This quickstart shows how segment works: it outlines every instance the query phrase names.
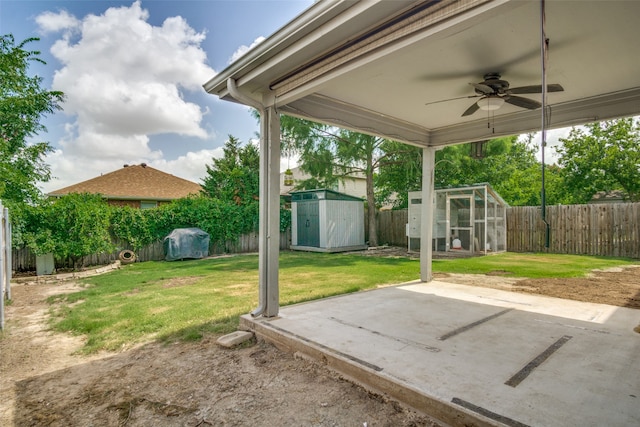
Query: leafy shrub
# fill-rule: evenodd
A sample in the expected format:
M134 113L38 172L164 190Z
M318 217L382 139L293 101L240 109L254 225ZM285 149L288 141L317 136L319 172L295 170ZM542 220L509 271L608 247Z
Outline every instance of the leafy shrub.
M161 240L175 228L199 227L209 234L212 245L236 240L242 235L258 230L259 204L257 200L250 203L238 204L233 201L228 202L202 195L179 199L156 208L143 210L125 206L110 206L99 195L83 194L70 194L57 199L49 199L18 213L19 217L15 219L20 225L21 242L37 254L53 253L57 259L71 258L75 262L81 257L98 253L112 252L116 249L113 243L116 239L125 241L136 251L152 243ZM291 213L281 207L280 225L282 232L291 225Z

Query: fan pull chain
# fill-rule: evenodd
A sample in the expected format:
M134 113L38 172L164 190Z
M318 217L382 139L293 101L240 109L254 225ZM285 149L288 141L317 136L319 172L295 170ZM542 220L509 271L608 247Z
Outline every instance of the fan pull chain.
M492 111L487 111L487 128L490 129L492 134L495 134L495 127L493 126L494 122L494 114L496 114Z

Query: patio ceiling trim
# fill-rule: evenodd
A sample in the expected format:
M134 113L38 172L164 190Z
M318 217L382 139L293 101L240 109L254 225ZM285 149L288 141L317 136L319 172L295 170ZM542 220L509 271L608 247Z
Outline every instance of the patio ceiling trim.
M317 2L304 13L203 85L206 91L223 99L237 102L226 89L226 79L232 77L243 93L264 104L277 102L280 106L318 91L320 85L346 72L365 66L371 61L381 58L395 50L436 34L445 37L462 24L468 27L486 18L486 12L503 7L512 8L518 6L509 0L433 0L426 2L405 2L411 6L380 21L359 34L348 35L349 40L359 40L352 46L341 41L361 16L367 14L373 2L384 5L385 1L370 1L330 0L326 6L323 2ZM316 10L318 3L326 7ZM309 52L319 52L309 58ZM433 13L436 7L435 16L426 16ZM266 87L271 92L263 92ZM314 71L313 76L307 74Z
M335 70L348 62L384 47L395 49L394 44L407 37L424 31L455 16L460 15L491 0L432 0L413 7L400 15L376 26L372 30L365 31L363 35L347 42L328 53L321 56L310 63L302 66L272 83L269 88L274 90L277 97L281 97L285 94L327 73Z
M358 0L327 0L315 2L302 14L262 42L208 81L203 86L206 92L217 95L222 98L227 96L227 100L233 101L226 90L226 81L230 76L236 80L240 77L245 78L254 72L258 65L274 59L276 55L280 54L297 41L301 40L308 36L319 27L325 24L344 12L358 2Z
M475 121L433 131L417 125L320 95L311 95L278 108L280 112L303 118L313 118L332 125L365 133L375 134L390 139L422 147L431 146L441 146L458 143L464 143L529 132L537 132L540 127L540 110L522 111L507 115L479 119ZM618 92L547 107L547 124L549 129L565 127L591 122L616 118L634 113L640 103L640 87L624 91Z
M350 51L348 55L336 57L329 57L325 60L326 64L322 63L308 70L303 70L279 84L277 80L269 86L274 91L278 106L284 105L321 90L323 85L346 73L362 68L373 62L384 58L398 50L416 43L426 38L445 38L455 32L459 32L462 24L466 29L487 18L487 13L497 14L505 8L514 8L520 5L509 0L454 0L454 4L447 4L448 7L436 11L436 16L425 18L417 23L403 21L393 25L396 31L378 40L365 39L361 42L358 49ZM425 9L424 13L429 12L433 13L432 9ZM374 31L372 37L378 37Z
M627 90L555 105L547 107L547 129L562 128L596 121L613 119L631 115L636 113L640 104L640 87ZM540 110L528 111L524 110L512 114L486 118L463 124L437 130L430 134L430 145L439 146L477 141L499 137L539 131L541 118ZM486 137L477 137L483 128ZM493 129L500 130L493 133Z
M365 133L378 135L385 138L403 142L413 145L425 147L429 145L430 131L420 126L372 111L341 102L335 99L319 95L310 95L291 104L278 107L278 111L289 115L307 119L313 118L332 125Z
M360 105L353 91L339 92L339 84L346 84L356 76L362 75L374 82L371 91L376 90L376 81L385 84L379 95L405 93L416 73L400 73L405 80L395 82L387 67L381 67L387 75L380 78L368 71L399 58L409 67L406 54L404 58L397 52L411 52L425 69L429 69L430 57L419 57L422 46L444 45L451 49L452 40L459 40L461 34L481 27L490 21L500 22L504 16L521 16L530 12L532 1L492 0L407 0L390 2L375 0L325 0L313 4L310 8L204 85L206 91L228 101L246 103L233 98L225 82L232 77L243 95L265 106L275 106L278 112L384 137L422 147L433 147L477 141L540 130L541 110L514 110L510 112L482 113L446 125L438 116L452 117L451 104L442 104L443 109L427 108L424 116L417 115L422 105L412 100L412 114L407 114L406 108L379 108L382 102L371 102L371 92L363 94L368 104ZM590 96L583 82L560 79L569 95L577 88L585 93L582 97L556 102L547 108L547 128L552 129L596 121L636 115L640 104L640 85L628 76L629 71L616 73L632 83L626 87L613 84L614 79L602 77L603 88L610 87L604 95ZM496 67L480 61L477 69L502 71L507 67L508 77L518 75L518 71L509 70L516 62L496 56ZM579 39L571 33L583 34L578 26L558 36L558 55L567 56L565 44L586 38L586 34ZM494 52L500 52L500 44L495 45L482 41L464 46L494 47ZM558 61L557 74L561 76L570 69L565 62ZM450 89L452 99L459 95L465 81ZM624 21L619 37L631 32L629 22ZM613 50L616 38L603 37ZM433 61L446 62L448 57L445 52ZM439 84L427 82L419 88L428 92L429 83L434 87ZM452 69L448 72L459 78L460 73ZM404 102L397 95L392 102ZM636 63L631 54L628 65ZM529 66L529 70L535 75L536 68ZM602 36L614 34L611 29ZM453 111L456 118L460 112ZM593 46L602 50L602 45Z

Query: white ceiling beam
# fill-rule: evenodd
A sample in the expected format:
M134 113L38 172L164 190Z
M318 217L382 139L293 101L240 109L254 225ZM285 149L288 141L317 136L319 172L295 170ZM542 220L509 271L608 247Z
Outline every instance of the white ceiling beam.
M638 114L638 107L640 103L640 87L629 90L550 106L547 124L548 129L567 127L597 121L626 117ZM430 144L436 146L469 142L540 131L541 127L541 109L535 110L524 110L519 112L490 119L486 118L433 131L431 135Z
M313 95L278 108L278 112L328 124L368 134L373 134L385 138L424 147L429 145L429 131L417 125L400 120L396 118L370 111L332 99L317 95Z

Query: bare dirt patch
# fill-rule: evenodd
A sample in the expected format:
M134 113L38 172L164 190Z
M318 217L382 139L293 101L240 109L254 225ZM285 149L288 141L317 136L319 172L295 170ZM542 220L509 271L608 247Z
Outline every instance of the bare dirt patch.
M528 293L560 298L640 309L640 264L603 270L594 270L587 278L543 279L528 279L508 277L509 272L504 270L497 270L486 274L464 274L438 273L434 274L434 278L441 281L475 286L486 287L518 292ZM405 248L389 246L355 253L365 256L400 257L419 258L419 252L408 253ZM460 257L461 255L449 253L434 253L434 258L443 258Z
M503 277L498 275L453 274L443 273L435 274L434 278L441 281L507 290L573 300L640 309L640 266L635 265L611 270L594 270L590 276L585 278L543 279L528 279Z
M214 343L218 336L208 336L198 342L185 342L166 345L151 343L120 353L106 353L89 356L75 354L83 345L83 339L50 331L47 326L49 306L45 301L48 296L78 290L73 282L25 284L12 286L12 304L7 307L7 329L0 337L0 425L31 426L240 426L248 425L315 426L439 426L433 420L383 396L373 394L351 383L325 367L281 351L269 344L253 342L241 348L225 349Z
M197 283L199 279L198 277L183 277L181 278L167 279L163 279L163 288L169 288L187 286Z
M51 332L47 325L50 306L46 302L47 296L79 290L78 285L71 281L13 285L13 303L7 307L7 329L0 337L0 425L33 426L203 426L260 425L300 426L439 426L435 421L383 396L372 394L322 366L281 351L265 342L252 343L241 348L225 349L214 343L218 336L208 336L198 342L184 342L167 345L151 343L124 352L82 356L75 353L84 345L82 338ZM579 279L513 279L500 274L481 275L437 274L436 280L636 308L640 308L640 267L594 272L591 277ZM191 282L188 278L175 284L183 287Z

